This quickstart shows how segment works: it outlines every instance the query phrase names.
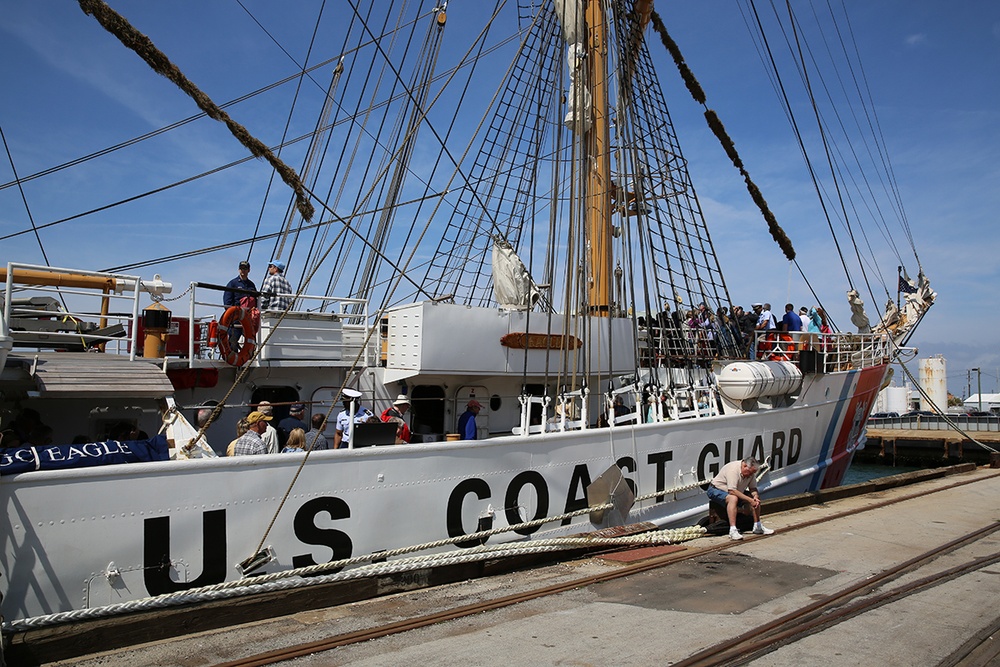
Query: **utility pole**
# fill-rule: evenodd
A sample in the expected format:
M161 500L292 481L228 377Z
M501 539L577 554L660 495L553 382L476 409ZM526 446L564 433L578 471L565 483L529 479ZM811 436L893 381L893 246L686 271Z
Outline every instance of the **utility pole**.
M974 368L970 370L977 372L977 389L978 407L978 411L982 413L982 405L981 382L981 368Z

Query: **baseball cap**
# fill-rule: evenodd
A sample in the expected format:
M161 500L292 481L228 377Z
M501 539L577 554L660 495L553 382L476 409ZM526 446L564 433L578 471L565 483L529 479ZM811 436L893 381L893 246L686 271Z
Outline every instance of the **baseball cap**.
M258 411L265 415L269 416L273 414L273 409L269 401L264 400L259 402L258 407Z
M482 406L477 400L473 399L472 399L467 403L467 407L473 407L482 408Z
M242 269L250 269L250 265L248 261L241 261L239 264L239 268Z
M272 417L263 413L258 411L254 411L249 414L245 419L246 423L250 425L257 423L261 421L268 421L272 420Z
M290 405L290 413L299 413L304 412L304 405L300 403Z
M409 405L410 401L405 394L399 394L393 404L394 405L402 405L404 404Z
M284 262L279 260L273 260L269 262L269 266L273 265L281 271L284 272L286 266Z

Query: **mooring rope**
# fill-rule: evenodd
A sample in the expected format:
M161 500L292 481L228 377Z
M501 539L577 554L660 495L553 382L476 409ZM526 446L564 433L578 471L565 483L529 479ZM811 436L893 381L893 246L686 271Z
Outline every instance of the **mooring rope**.
M389 562L381 562L333 574L302 578L293 574L309 568L285 572L279 580L268 580L264 577L255 577L234 582L237 586L211 586L121 603L29 618L3 623L4 632L15 632L67 623L164 608L179 605L225 599L246 595L288 590L337 582L407 572L422 569L488 560L503 556L515 556L559 551L582 547L615 546L642 544L674 544L695 539L707 533L700 525L613 538L599 537L571 537L512 543L488 547L475 547L463 551L429 555Z

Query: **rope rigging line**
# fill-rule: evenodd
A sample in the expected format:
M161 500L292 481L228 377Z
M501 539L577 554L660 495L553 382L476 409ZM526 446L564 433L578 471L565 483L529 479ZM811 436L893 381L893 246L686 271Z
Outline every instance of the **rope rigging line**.
M877 299L868 278L873 270L878 276L886 296L891 298L888 286L879 265L865 226L852 220L861 220L861 214L849 190L841 184L849 183L860 194L867 192L868 196L860 198L890 249L902 263L896 244L864 163L855 146L817 60L815 53L804 39L804 32L789 2L785 3L785 22L772 0L770 6L809 98L836 191L835 196L828 193L816 174L794 115L779 68L754 0L745 0L753 17L752 23L740 5L744 20L753 39L794 133L813 182L832 237L849 283L853 284L826 202L836 196L843 214L842 226L850 236L868 293L874 303ZM885 142L880 129L869 89L865 95L858 83L857 69L863 70L855 41L854 58L848 53L839 20L827 2L844 65L839 64L828 41L829 30L823 28L814 6L812 13L841 93L845 98L860 99L864 119L858 117L854 104L847 105L858 133L864 134L863 126L867 125L872 141L864 141L870 165L876 170L876 177L903 226L907 227L898 192L884 146ZM847 143L850 159L841 149L825 120L817 102L806 63L806 52L812 62L816 78L825 94L841 133ZM868 252L868 259L863 258L854 231L856 227L863 240ZM849 71L848 79L854 83L854 96L850 92L840 71L845 68ZM843 168L852 160L861 181L855 178L855 172ZM847 215L847 203L855 215ZM875 153L870 143L875 143Z
M286 118L279 145L284 144L290 129L294 113L304 81L307 76L307 67L316 39L326 2L323 0L318 11L303 63L299 68L295 89ZM255 224L253 236L257 237L263 222L266 206L274 180L275 171L272 171L262 200L258 218ZM294 62L296 61L288 53L246 7L241 1L237 0L240 6L272 41ZM277 248L271 254L272 258L280 258L284 236L280 236L276 241ZM310 141L310 147L314 144L319 128L314 128ZM306 178L306 168L303 164L299 172L302 179ZM247 253L248 260L253 251L254 243L251 243ZM312 77L307 78L316 83ZM281 155L280 147L277 156Z
M36 224L22 184L17 175L17 170L4 132L2 126L0 126L0 139L2 141L8 161L17 184L20 197L31 225L31 229L36 239L40 251L45 262L46 266L51 266L40 235L38 232L39 228ZM65 301L65 297L61 295L64 309L69 310Z
M226 124L232 134L256 157L264 157L295 192L299 210L305 218L310 219L314 211L312 204L307 199L298 175L272 153L268 147L253 136L184 76L182 72L158 49L148 37L138 31L123 17L112 9L102 0L77 0L83 12L94 17L102 26L143 59L155 71L173 82L194 100L196 104L212 118Z
M844 200L844 194L838 176L839 170L834 163L828 138L812 86L799 34L798 22L793 12L790 0L786 0L785 4L797 54L798 62L812 108L834 186L855 254L860 267L864 265L853 230ZM862 278L873 302L875 298L875 293L871 286L867 272L862 270Z
M888 150L875 105L874 100L867 78L857 42L851 24L850 17L841 1L844 21L847 25L847 30L854 52L857 68L860 73L860 80L864 83L863 90L859 82L859 77L851 66L851 75L864 109L866 118L882 164L887 183L880 178L879 181L890 190L891 197L912 251L919 267L919 262L911 231ZM833 24L847 62L851 63L839 22L834 19ZM833 8L828 0L827 5L833 17ZM894 238L891 244L895 251Z
M438 293L461 294L467 301L477 297L481 306L488 302L492 289L489 282L481 279L491 236L498 236L517 248L521 230L512 212L520 208L520 203L499 201L496 206L490 206L499 195L512 188L491 181L486 177L474 182L463 172L464 187L433 254L434 260L423 278L423 284L436 283ZM544 54L534 41L538 32L549 32L538 14L522 38L503 78L507 85L497 90L484 110L478 127L465 150L467 156L488 117L490 122L469 172L488 174L487 165L514 164L513 154L524 152L542 157L537 145L521 147L510 143L515 135L513 130L525 121L527 115L505 118L500 109L516 110L523 106L515 98L530 99L531 94L537 94L536 87L525 82L525 71L530 61L540 70L551 71L553 65L529 60L530 55ZM480 37L473 65L458 96L464 102L476 84L474 74L486 46L484 30ZM516 180L522 185L513 187L519 194L525 191L531 172L510 168L503 172L493 174L496 179L505 174L507 181ZM506 225L501 225L500 219L509 214ZM475 225L466 224L474 219Z
M795 259L795 251L790 240L782 229L759 189L752 180L736 150L735 146L725 129L716 112L706 107L706 98L704 92L687 65L676 43L670 36L659 14L654 10L651 15L654 29L660 36L664 46L671 55L683 79L694 99L705 108L704 115L708 124L732 162L743 177L748 191L764 217L772 237L789 260Z
M948 417L947 413L938 406L907 367L901 360L898 363L919 393L944 420L953 430L959 433L968 439L973 443L992 453L1000 453L997 449L977 440L964 430Z

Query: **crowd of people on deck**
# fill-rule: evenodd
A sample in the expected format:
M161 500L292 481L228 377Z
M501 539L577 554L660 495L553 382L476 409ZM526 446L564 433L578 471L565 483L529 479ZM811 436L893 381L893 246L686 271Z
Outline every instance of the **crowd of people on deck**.
M391 405L379 417L360 402L361 392L346 387L342 393L342 409L336 417L336 428L332 437L326 436L327 416L322 411L313 413L308 424L304 421L305 405L301 403L290 404L288 416L278 422L276 427L271 425L274 418L274 406L266 400L257 403L254 410L237 423L237 438L228 444L226 455L231 456L277 453L290 453L321 450L350 448L354 425L372 423L392 423L396 425L395 444L409 443L411 439L410 429L404 418L410 406L410 400L404 395L399 395Z
M796 311L794 304L786 304L783 316L773 314L770 303L754 302L749 310L735 304L731 307L722 306L713 311L704 301L693 310L672 310L668 301L654 319L639 318L639 326L647 328L653 333L657 348L667 357L684 357L693 353L702 358L717 358L737 353L750 359L760 357L754 343L761 334L805 332L819 334L832 333L826 314L820 306L809 308L802 306Z
M289 416L279 421L277 427L270 425L274 418L274 407L268 400L260 401L249 414L238 421L236 437L227 447L226 455L233 456L276 453L287 453L351 448L355 427L364 424L392 424L396 425L394 444L406 444L411 442L411 432L405 417L411 406L410 399L402 393L378 416L361 403L362 393L352 388L346 388L342 390L342 409L336 416L336 426L332 437L326 435L327 417L323 412L316 411L310 418L311 428L307 431L307 424L303 421L306 406L300 402L289 405ZM474 440L479 437L476 418L483 406L474 397L467 402L465 411L457 420L457 433L462 440ZM200 426L210 416L211 408L204 408L196 415Z

